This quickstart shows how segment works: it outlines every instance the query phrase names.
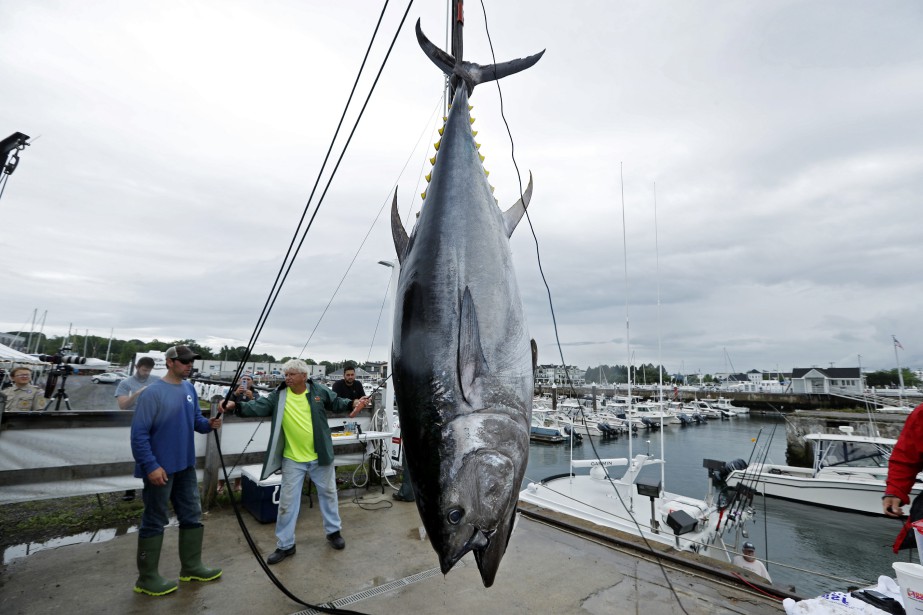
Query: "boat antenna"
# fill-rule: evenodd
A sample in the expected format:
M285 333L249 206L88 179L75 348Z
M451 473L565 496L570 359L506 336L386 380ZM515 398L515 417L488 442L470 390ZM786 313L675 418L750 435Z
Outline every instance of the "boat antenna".
M895 335L892 334L892 337L894 348L895 357L899 382L899 404L902 408L904 406L903 395L904 384L901 366L898 354L898 348L904 349L898 340L897 340Z
M633 456L631 432L633 415L632 394L630 335L629 318L629 282L627 264L627 241L623 170L623 162L620 160L620 177L623 242L623 263L625 294L625 322L626 330L625 334L626 350L626 355L628 359L627 382L627 416L629 440L628 455L629 464L631 464ZM629 510L633 510L633 494L629 492Z
M660 405L660 442L661 446L660 457L663 462L660 467L661 471L661 486L665 490L665 468L664 419L665 407L663 401L663 373L662 350L661 304L660 270L659 267L659 239L657 213L656 182L653 182L653 188L654 208L656 271L657 305L658 362L658 398Z
M870 435L874 437L880 437L880 433L875 422L871 409L869 396L865 391L865 387L862 385L863 393L863 398L870 425ZM859 374L860 387L863 382L861 363L861 354L857 355Z

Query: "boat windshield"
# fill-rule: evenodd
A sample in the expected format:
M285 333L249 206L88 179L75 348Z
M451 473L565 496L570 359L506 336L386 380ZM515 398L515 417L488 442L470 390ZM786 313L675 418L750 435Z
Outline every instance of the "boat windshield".
M887 467L892 447L868 442L859 442L843 441L841 442L831 442L827 443L822 457L820 461L819 467Z

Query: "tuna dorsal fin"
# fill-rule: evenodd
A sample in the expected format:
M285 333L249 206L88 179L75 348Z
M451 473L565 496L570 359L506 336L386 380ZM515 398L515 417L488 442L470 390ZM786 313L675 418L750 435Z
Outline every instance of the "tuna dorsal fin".
M512 206L502 214L506 230L506 234L509 239L524 214L530 202L532 193L533 185L531 170L530 172L528 186L520 199Z
M415 30L418 41L425 54L446 74L450 76L457 76L465 81L469 96L478 84L500 79L507 76L520 72L534 65L543 55L544 51L527 57L490 65L481 65L472 62L464 61L459 62L451 55L440 49L429 40L422 31L420 18L418 19Z
M469 289L466 285L462 298L459 331L458 363L459 367L459 378L462 395L471 407L479 409L484 407L482 391L483 378L489 371L481 344L475 306Z
M399 263L402 263L409 241L407 233L400 218L397 205L397 189L395 189L391 212L391 225L392 235Z
M537 344L533 337L533 339L530 339L531 357L532 361L532 365L533 375L537 369L538 353Z

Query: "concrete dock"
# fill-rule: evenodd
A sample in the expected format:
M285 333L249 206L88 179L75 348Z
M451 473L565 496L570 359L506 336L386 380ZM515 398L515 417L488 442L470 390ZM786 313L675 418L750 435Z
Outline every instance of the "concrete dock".
M615 613L673 614L780 613L781 604L720 574L732 569L698 559L691 568L667 561L663 567L678 596L674 596L657 561L596 536L589 537L527 517L521 517L492 588L484 589L473 558L469 553L445 578L439 571L436 556L426 539L421 539L420 523L415 505L393 501L389 493L374 490L340 494L340 508L347 548L336 552L325 543L318 507L303 502L297 533L297 554L270 568L291 593L305 602L370 614L425 613L459 614L502 613L608 614ZM137 533L124 534L104 543L88 543L47 550L8 563L0 577L0 611L6 615L25 615L67 612L78 613L165 614L201 612L244 613L314 613L285 595L271 583L251 552L230 506L206 514L203 562L223 568L223 577L212 583L181 583L177 592L158 598L133 593ZM244 510L243 518L263 557L275 548L274 524L260 524ZM177 528L169 527L166 534L160 572L167 578L178 578Z

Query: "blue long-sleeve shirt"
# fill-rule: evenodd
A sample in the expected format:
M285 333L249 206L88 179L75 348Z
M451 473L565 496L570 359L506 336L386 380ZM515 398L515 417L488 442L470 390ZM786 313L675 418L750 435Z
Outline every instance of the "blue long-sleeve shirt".
M211 429L208 420L202 415L194 387L187 380L174 385L160 379L149 386L138 398L131 429L131 447L136 464L134 476L142 479L161 466L168 475L195 465L194 432L209 433Z

